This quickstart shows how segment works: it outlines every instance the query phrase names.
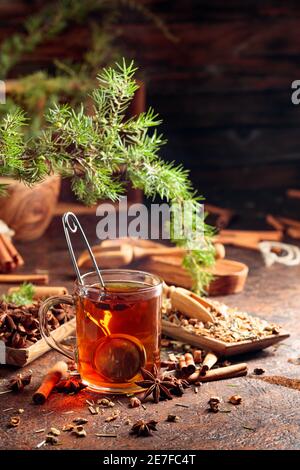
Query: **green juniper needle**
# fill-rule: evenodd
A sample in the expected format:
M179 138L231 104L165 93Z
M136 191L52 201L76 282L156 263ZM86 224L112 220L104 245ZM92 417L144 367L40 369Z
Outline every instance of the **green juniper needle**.
M190 273L194 282L194 289L199 292L207 285L212 276L205 268L214 264L215 250L212 243L213 229L206 224L201 215L200 207L201 197L197 195L189 178L189 173L180 165L164 161L159 155L160 149L167 142L155 128L162 122L152 109L126 120L125 115L138 87L134 77L136 70L133 62L128 63L124 60L114 68L110 67L102 70L98 77L98 87L91 93L95 111L92 116L85 113L83 103L79 109L74 109L68 104L55 104L45 115L46 125L44 131L36 137L28 140L24 137L23 128L28 122L24 114L20 109L7 114L0 125L0 176L8 176L32 184L42 181L48 175L55 174L70 178L73 191L80 200L89 205L93 204L102 199L117 200L126 193L126 182L130 181L134 189L142 189L146 196L152 199L158 196L172 204L173 212L170 229L171 238L177 245L186 249L183 265ZM186 221L181 239L174 228L180 218L185 202L192 208L191 215ZM199 240L199 233L204 234Z

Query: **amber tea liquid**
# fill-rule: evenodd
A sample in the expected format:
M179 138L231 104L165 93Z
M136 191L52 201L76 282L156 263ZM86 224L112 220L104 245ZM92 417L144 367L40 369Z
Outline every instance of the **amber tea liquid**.
M154 362L159 368L161 327L160 315L161 303L161 285L154 286L145 282L125 281L105 281L105 290L95 285L88 287L83 291L77 292L76 300L77 346L77 357L78 369L84 383L95 390L116 393L127 393L140 390L133 382L142 379L139 371L141 366L151 370Z

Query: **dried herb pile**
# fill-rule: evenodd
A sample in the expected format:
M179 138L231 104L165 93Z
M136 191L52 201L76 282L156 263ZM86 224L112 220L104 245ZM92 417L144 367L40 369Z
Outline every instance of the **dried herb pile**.
M270 323L265 320L253 316L247 313L210 299L210 303L216 307L216 310L208 309L214 318L214 322L210 322L204 323L195 319L187 317L180 312L173 310L168 299L165 299L163 309L163 318L182 327L189 332L197 335L206 336L226 342L233 343L248 340L256 340L280 333L280 327L274 323Z

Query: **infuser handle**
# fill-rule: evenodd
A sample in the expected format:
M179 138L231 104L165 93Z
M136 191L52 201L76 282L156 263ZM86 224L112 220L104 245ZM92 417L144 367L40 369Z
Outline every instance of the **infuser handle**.
M62 354L72 360L76 359L75 358L74 354L68 349L55 340L56 339L52 336L48 326L47 318L47 314L51 307L61 303L74 306L74 299L72 295L62 295L58 296L54 296L50 297L40 305L38 316L39 316L39 326L40 332L42 337L51 348Z
M99 280L101 286L104 287L104 282L100 270L98 266L91 248L84 231L79 221L74 213L70 212L66 212L62 218L62 222L64 230L66 240L70 255L77 278L80 284L83 284L82 277L77 263L72 244L70 234L74 234L79 232L84 242L93 264Z

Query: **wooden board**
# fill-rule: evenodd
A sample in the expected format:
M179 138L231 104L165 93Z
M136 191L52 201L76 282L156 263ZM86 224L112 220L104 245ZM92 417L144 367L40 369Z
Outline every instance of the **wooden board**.
M186 331L183 327L176 325L166 320L162 320L162 329L163 333L170 337L183 342L209 351L213 351L222 356L231 356L261 350L273 345L289 337L288 333L284 331L276 335L271 335L265 338L258 340L250 340L232 343L228 343L215 339L209 338L211 337L197 335Z
M212 296L217 295L226 295L240 292L243 290L248 274L248 267L244 264L236 261L225 259L221 259L216 261L215 265L211 272L215 276L214 280L210 283L208 290L208 294ZM180 265L182 261L181 257L159 256L154 256L143 260L143 269L158 275L163 278L166 283L172 285L180 286L188 289L192 289L192 279L188 272Z
M24 348L18 349L9 347L5 348L6 364L7 364L19 367L23 367L27 365L51 349L44 339L41 339L33 345L28 348ZM74 333L75 329L75 325L76 319L74 318L59 327L55 330L51 332L51 336L57 341L60 342L66 338L70 335Z

